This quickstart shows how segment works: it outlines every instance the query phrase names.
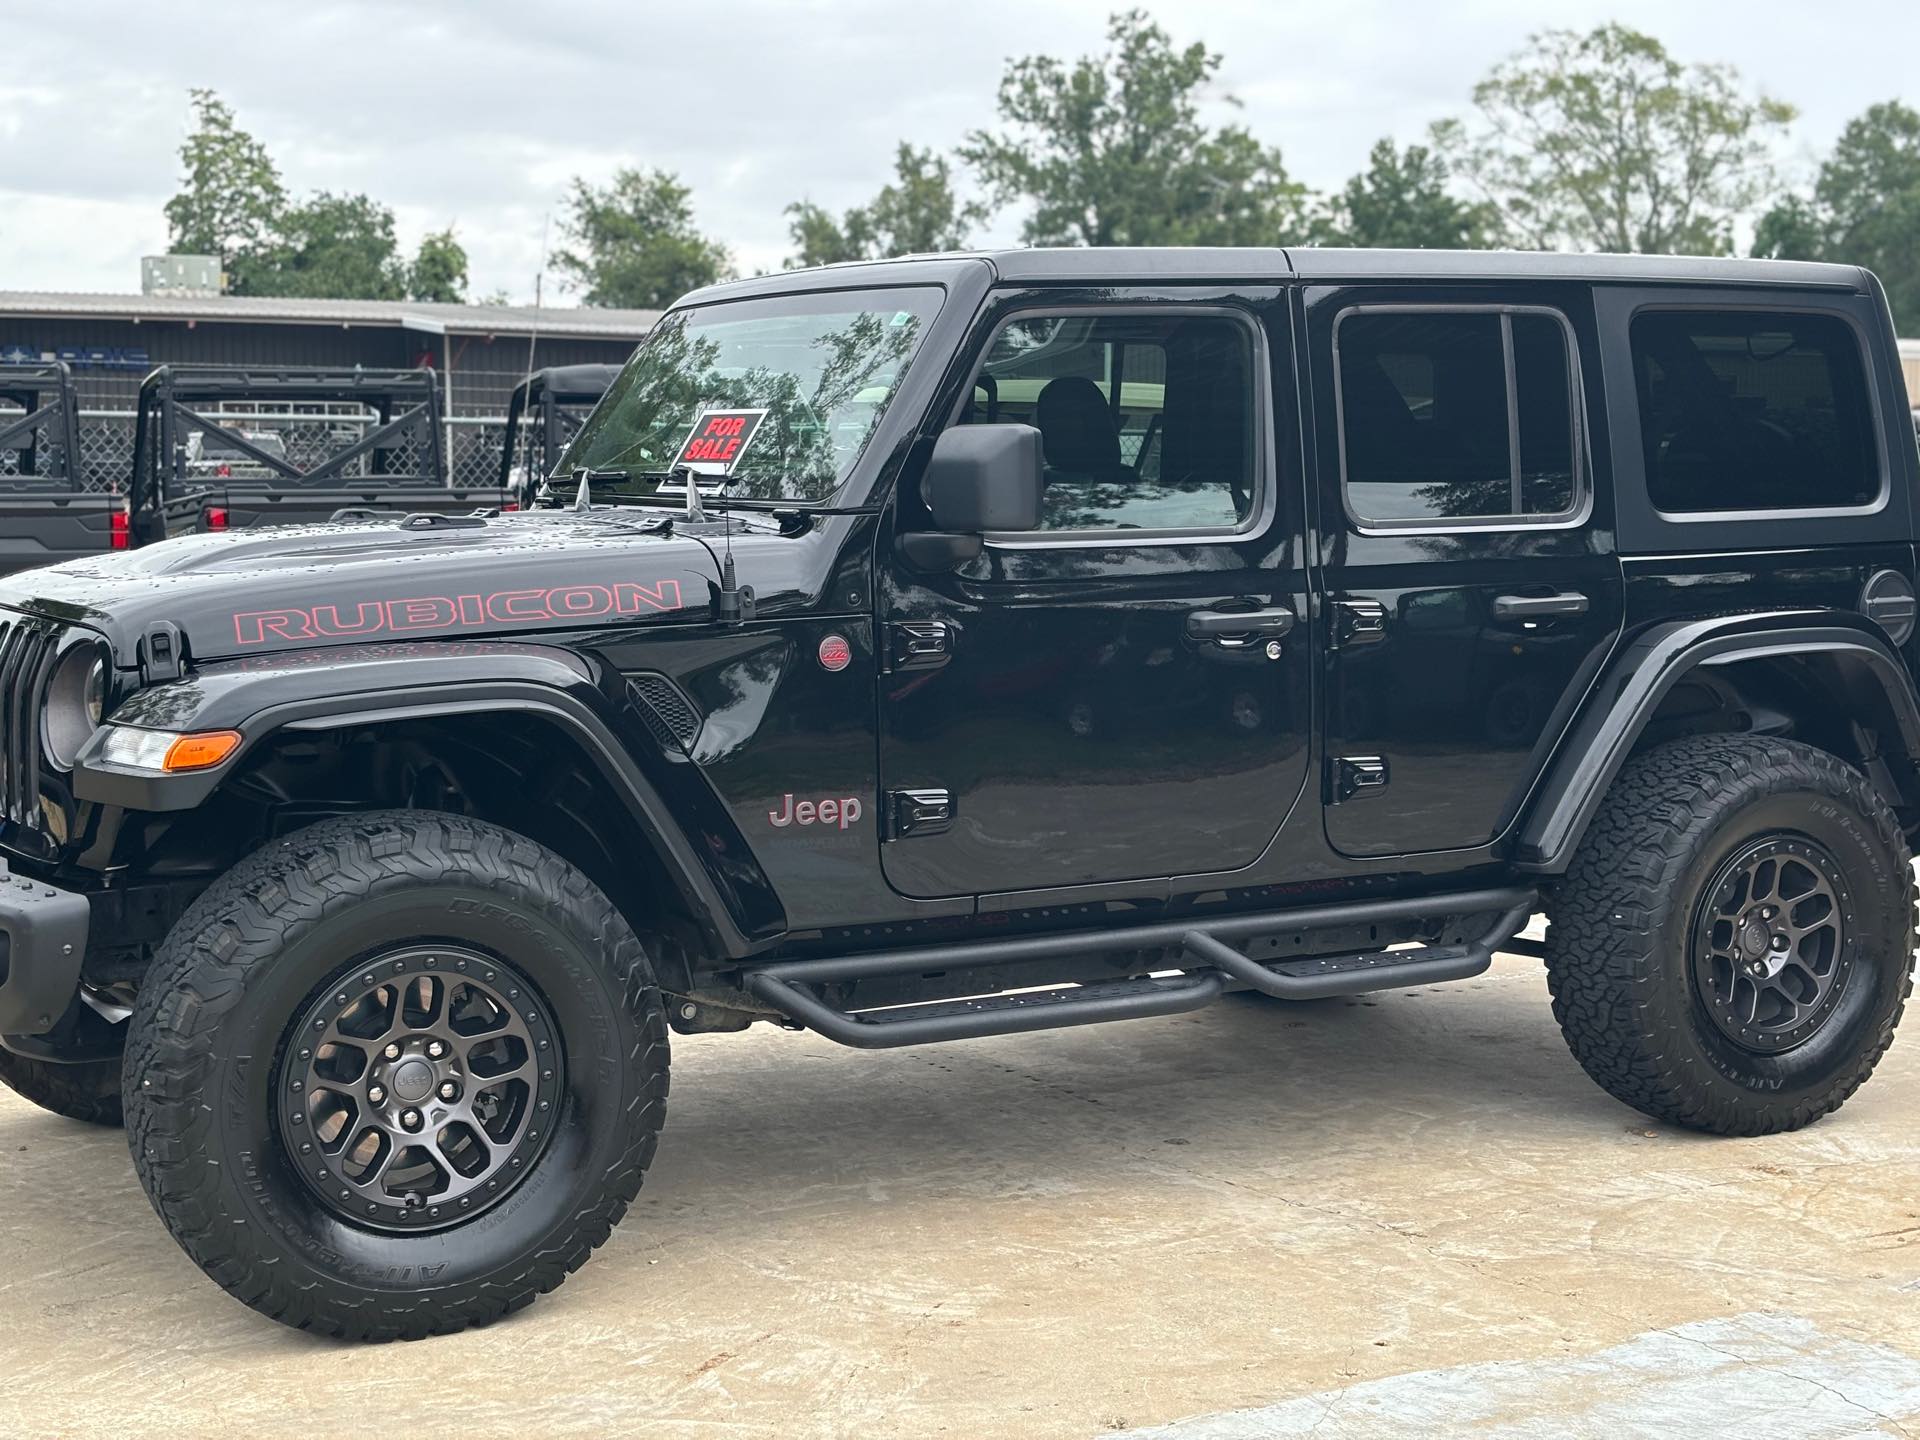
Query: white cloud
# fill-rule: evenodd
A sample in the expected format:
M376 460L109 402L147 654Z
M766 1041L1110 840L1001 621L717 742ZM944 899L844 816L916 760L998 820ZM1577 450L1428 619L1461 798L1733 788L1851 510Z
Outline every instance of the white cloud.
M728 243L743 269L775 268L788 248L783 207L801 196L838 208L864 200L886 177L898 139L950 151L971 127L990 123L994 91L1007 57L1040 51L1072 56L1100 49L1106 14L1127 0L977 0L958 11L869 0L801 4L747 0L724 9L586 0L547 10L515 0L469 0L456 7L316 0L295 7L212 0L186 9L114 7L110 26L95 6L34 7L10 18L8 71L36 79L0 87L0 126L11 198L0 220L0 284L129 290L137 284L137 255L165 244L159 208L174 187L189 86L214 86L274 155L291 190L363 190L394 207L404 241L452 222L471 255L476 289L530 295L542 228L573 174L604 181L620 164L664 165L692 184L699 223ZM1669 0L1353 0L1333 9L1296 0L1219 0L1155 8L1179 40L1203 39L1226 56L1222 80L1246 102L1240 119L1283 149L1296 176L1321 189L1340 184L1382 134L1417 140L1432 120L1464 108L1473 80L1542 25L1588 26L1614 16L1660 35L1681 58L1728 61L1805 112L1788 152L1804 165L1824 150L1845 120L1876 99L1914 95L1912 57L1920 47L1920 21L1908 0L1862 0L1840 24L1807 24L1802 7L1675 5ZM983 239L1011 240L1018 217L1001 216Z

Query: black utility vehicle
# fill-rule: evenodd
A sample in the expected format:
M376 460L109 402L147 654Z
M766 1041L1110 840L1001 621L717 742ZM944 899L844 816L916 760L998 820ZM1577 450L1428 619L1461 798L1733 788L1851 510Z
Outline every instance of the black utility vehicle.
M145 378L138 399L131 497L134 545L187 533L328 520L343 511L460 514L501 505L508 498L501 489L449 485L438 379L430 368L398 371L301 367L162 366Z
M1908 992L1915 934L1909 841L1920 821L1915 585L1916 453L1882 289L1858 268L1731 261L1323 251L1119 249L940 257L769 276L694 293L666 316L571 445L552 508L513 516L391 518L272 534L201 535L0 584L0 808L12 878L0 885L0 1076L54 1111L127 1124L138 1174L168 1228L221 1286L285 1323L357 1338L416 1336L494 1319L558 1284L607 1234L637 1193L664 1118L669 1035L775 1023L874 1048L1192 1011L1235 989L1298 1000L1474 976L1499 949L1544 954L1556 1013L1580 1062L1611 1094L1661 1120L1741 1136L1799 1127L1840 1106L1881 1057ZM1516 937L1543 910L1545 945Z
M129 545L125 474L108 477L92 473L83 458L79 411L69 367L63 362L0 363L0 575Z
M620 366L609 364L578 364L537 369L516 386L509 399L497 482L502 492L521 504L531 502L539 482L552 474L576 432L620 373Z

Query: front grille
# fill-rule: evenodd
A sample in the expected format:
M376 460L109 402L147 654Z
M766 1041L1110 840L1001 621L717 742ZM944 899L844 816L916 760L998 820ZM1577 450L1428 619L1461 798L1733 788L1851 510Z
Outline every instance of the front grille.
M58 656L59 628L51 623L30 618L0 620L0 813L8 822L39 831L44 824L40 801L41 775L40 719L50 678Z

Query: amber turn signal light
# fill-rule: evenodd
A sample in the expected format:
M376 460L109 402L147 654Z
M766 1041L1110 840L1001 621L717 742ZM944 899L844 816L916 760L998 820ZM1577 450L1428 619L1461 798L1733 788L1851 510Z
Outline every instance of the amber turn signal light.
M227 758L240 744L243 736L237 731L224 730L180 735L168 748L161 766L168 773L205 769L218 764Z

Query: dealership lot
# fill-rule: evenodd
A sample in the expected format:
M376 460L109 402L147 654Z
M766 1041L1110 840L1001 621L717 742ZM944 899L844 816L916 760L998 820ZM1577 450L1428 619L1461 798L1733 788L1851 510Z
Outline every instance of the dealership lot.
M1576 1069L1554 1027L1536 962L1506 956L1479 982L1298 1007L1242 998L1192 1016L871 1056L773 1030L679 1041L663 1164L598 1259L530 1311L485 1331L372 1349L317 1340L267 1323L213 1289L163 1233L137 1188L119 1133L85 1129L0 1095L0 1325L8 1339L0 1434L355 1432L456 1424L463 1434L1079 1436L1172 1424L1167 1436L1430 1434L1449 1415L1506 1435L1666 1433L1684 1415L1693 1433L1890 1434L1920 1410L1920 1047L1898 1041L1877 1078L1835 1117L1795 1136L1725 1141L1657 1127L1616 1106Z

